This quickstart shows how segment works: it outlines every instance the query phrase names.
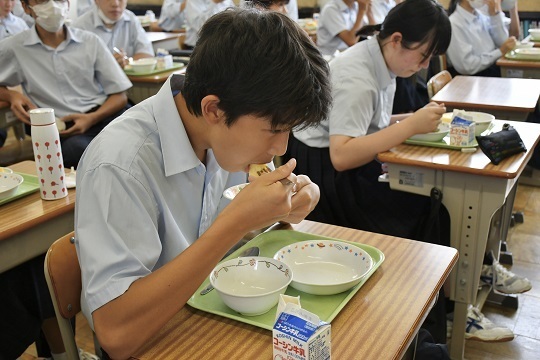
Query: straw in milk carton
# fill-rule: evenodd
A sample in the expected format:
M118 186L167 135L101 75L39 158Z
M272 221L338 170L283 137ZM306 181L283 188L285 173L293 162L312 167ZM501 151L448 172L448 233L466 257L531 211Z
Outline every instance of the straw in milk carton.
M299 297L292 297L282 294L278 306L276 320L273 329L273 360L325 360L330 359L331 347L331 325L320 320L318 316L301 308Z

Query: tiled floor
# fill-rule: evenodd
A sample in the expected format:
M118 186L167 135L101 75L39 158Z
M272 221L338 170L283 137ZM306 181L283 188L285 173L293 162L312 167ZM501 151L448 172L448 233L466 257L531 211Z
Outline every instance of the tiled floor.
M518 310L507 309L497 305L486 304L482 311L494 323L506 326L514 331L516 337L513 341L504 343L485 343L473 341L466 341L465 358L469 360L497 360L538 359L540 352L540 188L523 185L519 185L514 207L515 211L523 211L525 220L523 224L517 224L510 230L508 242L509 249L513 254L513 261L512 272L528 277L533 282L533 289L527 293L518 295L519 306ZM77 320L77 342L79 346L88 351L93 351L93 339L84 317L78 315ZM22 360L35 360L35 349L32 345L23 356Z

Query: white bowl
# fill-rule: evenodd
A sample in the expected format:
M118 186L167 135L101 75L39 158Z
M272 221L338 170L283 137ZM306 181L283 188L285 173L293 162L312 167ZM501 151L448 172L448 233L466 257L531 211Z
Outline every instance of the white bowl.
M136 73L145 73L153 71L156 67L158 61L154 58L143 58L133 61L130 65L132 70Z
M19 186L19 185L23 183L24 179L21 175L14 173L0 173L0 200L7 198L15 194Z
M491 123L495 118L496 117L488 113L478 112L473 112L467 111L466 114L470 116L472 116L472 118L475 123L475 135L478 136L482 134L489 126Z
M292 287L306 293L318 295L328 295L337 294L348 290L357 285L373 267L373 261L370 255L359 247L343 242L327 240L308 240L289 245L279 250L273 257L288 265L292 269L293 276Z
M8 173L9 174L13 173L13 170L7 167L0 167L0 174Z
M230 200L234 199L235 196L244 188L248 185L250 184L248 183L244 183L242 184L236 185L226 189L225 191L224 189L223 196L226 198Z
M531 39L536 41L540 41L540 29L536 28L532 28L534 29L529 29L529 33L531 37Z
M450 130L450 126L447 123L443 122L439 125L438 130L439 131L422 134L416 134L409 138L411 140L434 142L440 141L448 134Z
M232 309L246 316L254 316L266 313L278 303L280 295L284 293L292 280L292 273L290 267L282 262L272 258L262 257L239 257L218 264L213 270L210 276L210 282L214 287L225 304Z

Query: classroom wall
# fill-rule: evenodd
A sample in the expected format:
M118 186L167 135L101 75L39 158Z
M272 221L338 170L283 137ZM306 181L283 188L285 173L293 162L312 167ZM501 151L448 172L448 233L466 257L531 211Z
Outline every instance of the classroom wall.
M518 0L518 10L521 11L533 12L540 11L540 0ZM439 4L440 3L447 9L450 2L450 0L439 0Z

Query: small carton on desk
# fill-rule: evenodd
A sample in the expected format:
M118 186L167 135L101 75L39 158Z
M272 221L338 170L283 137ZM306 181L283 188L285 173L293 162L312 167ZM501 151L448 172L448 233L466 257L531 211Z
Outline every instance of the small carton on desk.
M273 360L325 360L330 359L331 347L331 325L325 322L320 321L318 316L301 308L298 298L282 295L279 301L276 320L273 329Z
M459 116L455 116L452 120L450 126L450 145L459 146L465 147L474 145L475 137L475 125L474 121L463 118Z

